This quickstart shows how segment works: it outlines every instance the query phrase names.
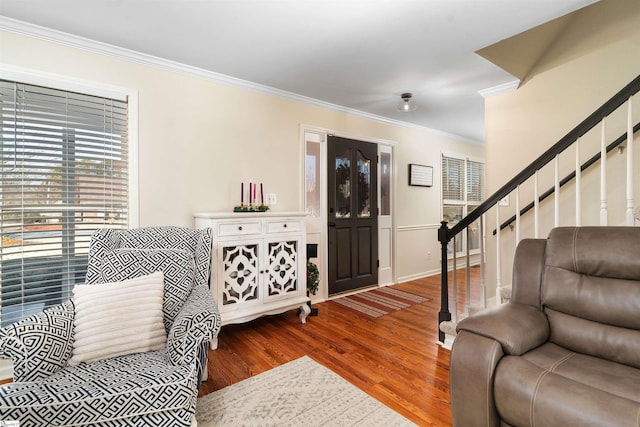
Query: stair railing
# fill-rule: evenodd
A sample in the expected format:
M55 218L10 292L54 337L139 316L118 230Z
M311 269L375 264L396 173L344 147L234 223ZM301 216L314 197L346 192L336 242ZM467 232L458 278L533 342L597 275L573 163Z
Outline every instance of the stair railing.
M627 133L624 133L606 147L606 153L610 153L614 149L618 147L622 148L622 144L627 141ZM580 166L580 171L584 172L602 158L602 153L599 152L593 156ZM576 172L575 170L559 181L559 187L561 188L576 178ZM555 186L550 188L538 197L538 203L542 202L555 193ZM517 219L517 215L513 215L502 223L499 228L502 230L512 225ZM534 200L519 211L519 216L521 217L534 208L536 204ZM633 134L637 133L640 129L640 123L637 123L633 128ZM492 234L497 235L497 229L494 229Z
M632 97L640 91L640 74L589 116L489 197L475 209L451 228L448 227L448 221L442 221L438 233L438 239L441 245L441 305L438 317L439 343L445 343L445 334L440 326L444 322L450 322L452 318L449 308L448 245L464 230L480 219L481 228L480 233L484 235L483 229L485 221L481 219L487 212L515 190L516 200L516 214L514 220L519 223L521 212L519 205L519 186L533 176L535 180L535 191L533 209L537 210L540 199L537 194L537 181L538 171L553 161L556 175L554 191L555 197L554 224L559 225L559 197L560 181L558 176L559 164L559 155L597 125L602 123L603 133L600 156L603 161L601 187L605 188L606 178L606 160L607 146L604 140L604 123L606 118L626 102L628 106L627 133L621 137L627 140L626 220L627 224L633 225L633 134L637 130L632 123ZM607 222L607 203L606 194L601 196L601 224ZM496 295L501 285L500 255L497 260ZM500 231L502 227L498 226L496 230L496 251L500 254ZM535 234L538 238L538 223L536 214L535 227ZM496 224L500 224L499 212L496 208ZM580 163L576 160L576 171L582 170ZM457 276L454 269L453 280L457 288ZM470 254L467 246L466 254L468 267ZM480 259L484 258L483 249L481 245ZM578 226L580 221L579 211L576 215ZM580 172L574 175L579 183ZM579 207L580 197L576 196L576 203ZM485 294L484 285L481 285L481 292ZM454 298L457 298L457 290L454 288ZM579 158L579 149L575 158ZM467 290L469 286L467 273ZM519 227L515 228L519 235ZM456 257L454 245L454 261ZM518 234L516 241L520 240Z

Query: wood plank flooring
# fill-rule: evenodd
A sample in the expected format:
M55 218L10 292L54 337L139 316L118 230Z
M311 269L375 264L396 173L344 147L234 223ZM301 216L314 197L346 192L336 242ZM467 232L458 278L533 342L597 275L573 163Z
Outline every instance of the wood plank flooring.
M421 426L450 426L451 422L448 379L449 373L449 351L437 345L437 318L440 300L440 275L395 285L394 288L428 298L429 301L374 319L351 311L332 301L316 304L320 314L316 317L309 317L306 324L301 324L294 311L258 319L242 325L226 325L219 336L219 349L209 352L208 367L209 379L201 385L201 396L306 355L333 371L394 410Z

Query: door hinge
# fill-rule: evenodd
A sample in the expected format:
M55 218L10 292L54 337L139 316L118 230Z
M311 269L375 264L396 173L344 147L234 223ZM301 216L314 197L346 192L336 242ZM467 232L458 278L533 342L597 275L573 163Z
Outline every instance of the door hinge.
M377 261L377 268L379 268L380 264L379 259Z

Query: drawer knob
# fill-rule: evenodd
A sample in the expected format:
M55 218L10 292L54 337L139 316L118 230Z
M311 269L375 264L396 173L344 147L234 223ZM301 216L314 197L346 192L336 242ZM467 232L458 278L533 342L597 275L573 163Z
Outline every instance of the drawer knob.
M286 223L282 226L285 228L287 228L287 224Z
M242 225L241 227L240 225L238 228L239 231L242 231L243 229Z

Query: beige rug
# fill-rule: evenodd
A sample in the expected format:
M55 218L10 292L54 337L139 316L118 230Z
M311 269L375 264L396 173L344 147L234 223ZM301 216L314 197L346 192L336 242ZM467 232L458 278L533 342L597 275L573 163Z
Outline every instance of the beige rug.
M383 427L402 426L413 426L414 424L354 386L330 370L317 363L305 355L298 359L210 394L198 399L196 413L198 427L227 426L377 426Z

